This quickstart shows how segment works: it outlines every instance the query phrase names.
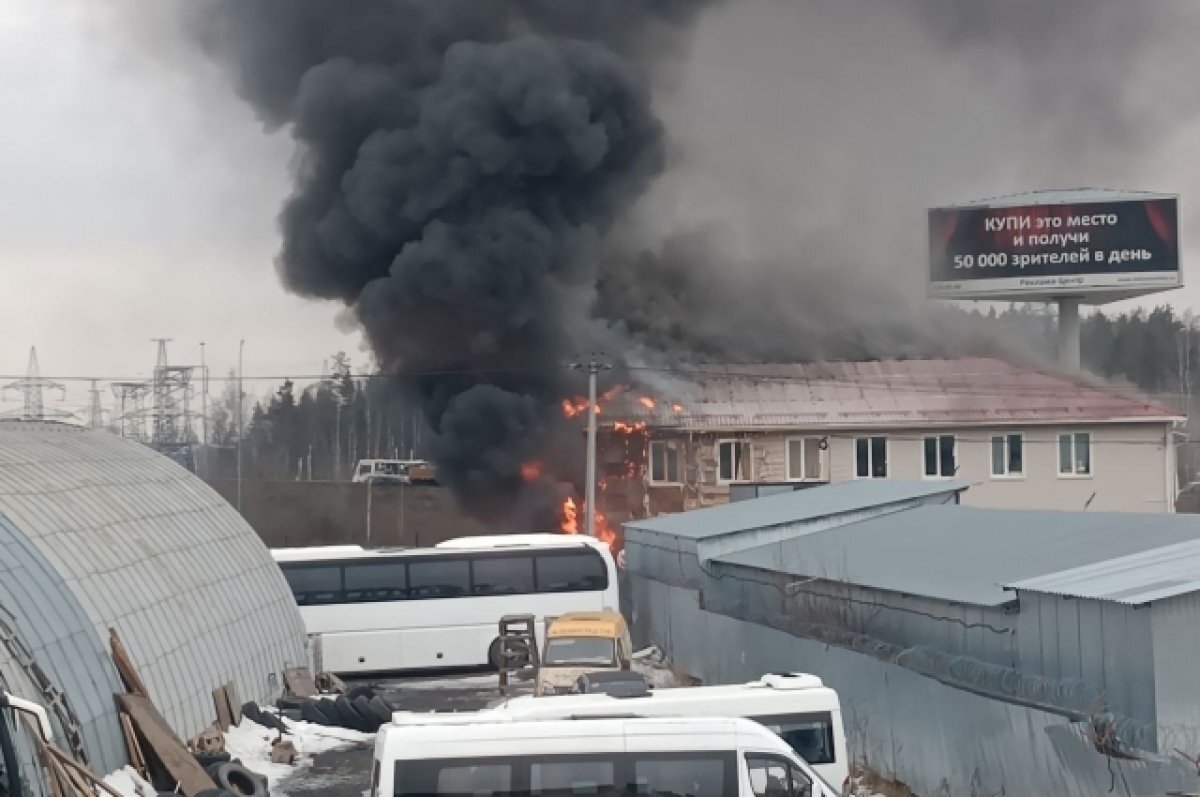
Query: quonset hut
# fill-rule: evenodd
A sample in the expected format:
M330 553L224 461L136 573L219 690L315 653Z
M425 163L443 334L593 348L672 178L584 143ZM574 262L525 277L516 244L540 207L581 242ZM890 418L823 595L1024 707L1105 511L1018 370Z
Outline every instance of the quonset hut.
M124 690L109 652L109 628L117 630L155 704L180 738L191 738L215 720L212 690L232 680L243 700L268 701L279 692L282 668L306 664L304 629L290 591L264 544L235 510L195 475L143 445L104 432L53 423L0 421L0 686L20 697L49 703L14 646L24 648L63 695L77 718L90 767L103 773L123 767L127 756L113 695ZM5 642L6 628L17 639Z

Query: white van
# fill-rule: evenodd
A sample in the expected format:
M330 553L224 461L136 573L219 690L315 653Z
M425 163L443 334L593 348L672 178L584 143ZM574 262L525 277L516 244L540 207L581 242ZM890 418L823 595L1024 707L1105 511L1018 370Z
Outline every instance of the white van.
M839 697L836 691L824 685L819 676L803 673L773 673L743 684L686 687L652 690L640 695L615 697L607 694L532 696L514 697L488 712L504 714L514 719L541 719L564 718L583 713L593 716L635 715L650 717L726 716L749 718L775 732L828 782L844 787L849 774L848 755Z
M562 795L688 795L692 797L837 797L837 792L772 732L749 720L738 718L580 718L557 720L482 720L477 713L461 715L403 715L401 723L384 726L377 736L369 796L374 797L460 797L558 797Z

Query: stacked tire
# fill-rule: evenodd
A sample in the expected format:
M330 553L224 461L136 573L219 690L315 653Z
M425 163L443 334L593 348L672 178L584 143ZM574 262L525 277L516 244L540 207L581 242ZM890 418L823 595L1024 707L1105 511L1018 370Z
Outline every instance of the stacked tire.
M391 722L392 708L368 687L355 687L334 698L327 697L305 701L300 707L300 716L304 721L328 727L340 727L367 733L375 733L384 723Z

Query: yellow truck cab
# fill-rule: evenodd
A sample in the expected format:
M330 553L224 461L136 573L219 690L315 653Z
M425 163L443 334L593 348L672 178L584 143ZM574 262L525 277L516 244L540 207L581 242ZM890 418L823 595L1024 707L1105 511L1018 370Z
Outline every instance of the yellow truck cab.
M545 644L535 692L538 696L569 693L580 676L590 672L629 670L631 665L632 645L628 627L622 615L615 611L571 612L553 619L547 627Z

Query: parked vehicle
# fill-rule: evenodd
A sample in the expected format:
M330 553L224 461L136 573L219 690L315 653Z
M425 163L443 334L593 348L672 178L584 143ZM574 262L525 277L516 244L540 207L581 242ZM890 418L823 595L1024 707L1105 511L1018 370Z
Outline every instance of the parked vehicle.
M633 651L629 631L623 616L617 611L602 612L571 612L554 618L546 628L544 651L535 689L535 695L570 694L580 676L593 672L629 670Z
M698 717L685 719L589 717L553 720L482 719L480 713L439 715L400 715L377 734L369 795L373 797L427 797L471 794L498 797L537 795L687 795L694 797L836 797L837 792L777 736L749 719Z
M604 694L616 697L628 697L649 695L649 687L644 676L632 670L590 672L580 675L571 689L571 694Z
M593 539L575 535L534 534L460 538L426 549L365 550L357 545L274 550L273 554L293 592L312 643L316 670L342 673L389 671L430 668L465 668L499 664L498 621L505 615L529 614L539 618L538 635L544 634L544 617L567 611L614 611L619 605L617 574L609 548Z
M424 460L398 460L364 459L358 461L352 480L356 482L369 482L373 484L436 484L435 466Z
M824 685L818 676L799 673L764 674L761 679L743 684L671 688L633 694L627 697L601 693L539 697L525 696L512 698L488 712L505 714L515 719L542 719L563 718L582 713L594 716L629 714L653 717L727 716L749 718L777 733L790 747L831 783L844 785L849 773L849 763L839 698L836 691Z

